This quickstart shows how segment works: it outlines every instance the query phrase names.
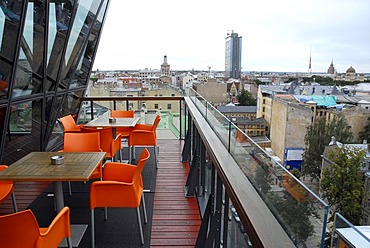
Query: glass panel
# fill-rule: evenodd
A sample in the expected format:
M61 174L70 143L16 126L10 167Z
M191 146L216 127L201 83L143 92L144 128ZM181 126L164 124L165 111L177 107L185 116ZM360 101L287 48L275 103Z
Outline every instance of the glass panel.
M97 37L91 36L91 42L88 48L88 36L91 28L100 3L102 2L98 0L90 1L92 0L79 0L75 19L71 31L67 45L67 48L65 56L65 68L66 76L64 76L65 81L72 79L70 84L70 88L74 88L88 84L87 73L85 69L81 71L84 60L84 54L92 54L93 50L92 44ZM90 61L86 62L91 66Z
M49 25L47 49L47 71L48 79L47 83L45 87L46 91L54 91L56 86L56 81L60 64L62 61L62 52L65 44L69 26L71 21L70 16L72 12L75 1L67 0L62 3L59 1L51 1L49 8L50 8L49 19Z
M27 154L32 151L40 151L41 123L41 101L35 100L12 105L9 123L9 129L10 133L6 139L5 143L4 158L3 163L10 164L21 158Z
M13 97L18 97L38 93L42 93L42 81L41 79L43 75L43 55L44 31L45 7L44 2L38 1L34 3L29 1L27 8L25 24L23 34L21 41L20 52L18 60L15 82L13 90Z
M335 217L334 225L333 227L334 233L332 237L332 243L330 247L370 247L370 239L368 234L369 232L369 226L354 226L347 220L343 216L336 212Z
M16 40L19 30L19 25L20 15L23 1L1 1L0 8L0 101L7 99L8 90L10 77L11 77L12 63L14 59Z
M300 247L315 247L319 244L323 243L325 235L328 215L328 205L278 162L274 158L270 156L257 144L233 123L229 127L230 121L209 103L205 102L201 96L198 95L191 98L217 136L219 137L226 149L230 149L230 153L239 166L241 170L251 183L294 243Z
M106 7L107 2L105 1L101 9L97 19L95 23L92 27L91 33L89 35L86 47L85 47L83 55L80 60L80 61L77 66L77 68L72 81L75 82L79 82L76 84L71 84L71 88L75 87L81 84L85 85L86 83L87 85L89 73L92 66L92 61L96 47L99 35L101 28L103 18L105 13Z

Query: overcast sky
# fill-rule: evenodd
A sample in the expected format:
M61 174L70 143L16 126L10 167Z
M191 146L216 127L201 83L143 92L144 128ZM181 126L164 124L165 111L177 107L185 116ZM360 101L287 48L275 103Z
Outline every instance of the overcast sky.
M307 72L311 53L313 72L326 72L332 60L337 71L341 74L352 65L358 73L370 72L370 0L311 0L307 1L287 0L261 0L257 1L245 0L189 0L185 1L157 0L140 0L133 1L111 0L93 69L103 70L159 69L165 54L172 70L208 70L208 65L213 70L224 70L225 48L225 38L230 29L242 36L242 71L274 71Z

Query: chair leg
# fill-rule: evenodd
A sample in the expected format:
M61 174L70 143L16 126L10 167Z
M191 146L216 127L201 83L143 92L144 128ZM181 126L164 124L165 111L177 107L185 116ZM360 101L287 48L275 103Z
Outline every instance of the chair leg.
M67 243L69 248L72 248L72 244L71 237L67 237Z
M140 212L139 206L137 209L136 207L137 211L138 220L140 235L141 239L141 243L142 245L144 244L144 240L142 226Z
M157 170L158 169L158 165L157 154L157 146L154 146L154 157Z
M91 209L91 234L92 248L95 248L95 234L94 227L95 229L94 224L94 209Z
M132 146L130 146L129 149L129 163L132 163Z
M104 210L104 220L107 220L108 216L107 215L107 209L109 208L105 207Z
M69 180L68 182L68 187L70 197L72 194L71 186L71 182Z
M120 157L120 162L122 163L123 158L122 153L122 149L120 149L119 151L120 155L119 153Z
M17 207L15 195L14 190L12 193L12 200L13 204L14 212L18 212L18 208Z
M146 225L147 221L148 223L147 218L146 203L145 204L144 191L142 194L142 201L144 216L144 222Z

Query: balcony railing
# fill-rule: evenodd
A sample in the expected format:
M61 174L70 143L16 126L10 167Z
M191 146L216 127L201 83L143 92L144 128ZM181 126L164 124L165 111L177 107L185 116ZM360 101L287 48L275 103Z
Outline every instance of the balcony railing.
M108 109L138 109L137 115L143 114L149 119L159 112L163 117L159 129L170 129L172 134L181 139L185 139L185 143L182 156L183 161L188 161L191 165L187 182L185 186L185 196L190 197L197 197L201 211L202 219L202 226L197 239L197 247L209 247L209 245L228 247L291 247L324 247L325 235L331 231L327 226L329 211L329 206L305 185L280 164L276 161L242 131L201 96L191 89L188 97L88 97L79 99L89 103L91 119L97 112L93 108ZM175 108L167 109L146 109L144 103L168 101L174 103Z

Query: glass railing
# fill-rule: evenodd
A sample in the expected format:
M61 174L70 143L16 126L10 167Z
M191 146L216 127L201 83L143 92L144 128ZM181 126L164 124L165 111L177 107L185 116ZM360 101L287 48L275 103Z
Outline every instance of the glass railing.
M248 179L295 245L299 247L323 247L326 232L330 230L327 229L327 222L329 209L328 205L313 192L282 165L276 161L240 129L201 96L194 91L190 89L189 97L228 151L232 156L240 168L243 173ZM233 238L238 232L234 232L228 235Z
M103 96L95 99L98 96L85 97L77 120L78 124L86 123L99 116L104 114L108 114L112 110L120 110L135 109L135 116L140 117L140 123L147 124L152 124L157 114L161 116L161 120L157 128L157 134L158 138L173 138L178 139L184 136L185 130L185 121L182 117L181 111L183 111L182 106L182 97L172 100L171 97L155 97L151 98L145 97L121 97ZM160 103L168 108L159 108Z
M340 214L336 212L334 220L333 233L330 247L370 247L370 226L354 226Z

